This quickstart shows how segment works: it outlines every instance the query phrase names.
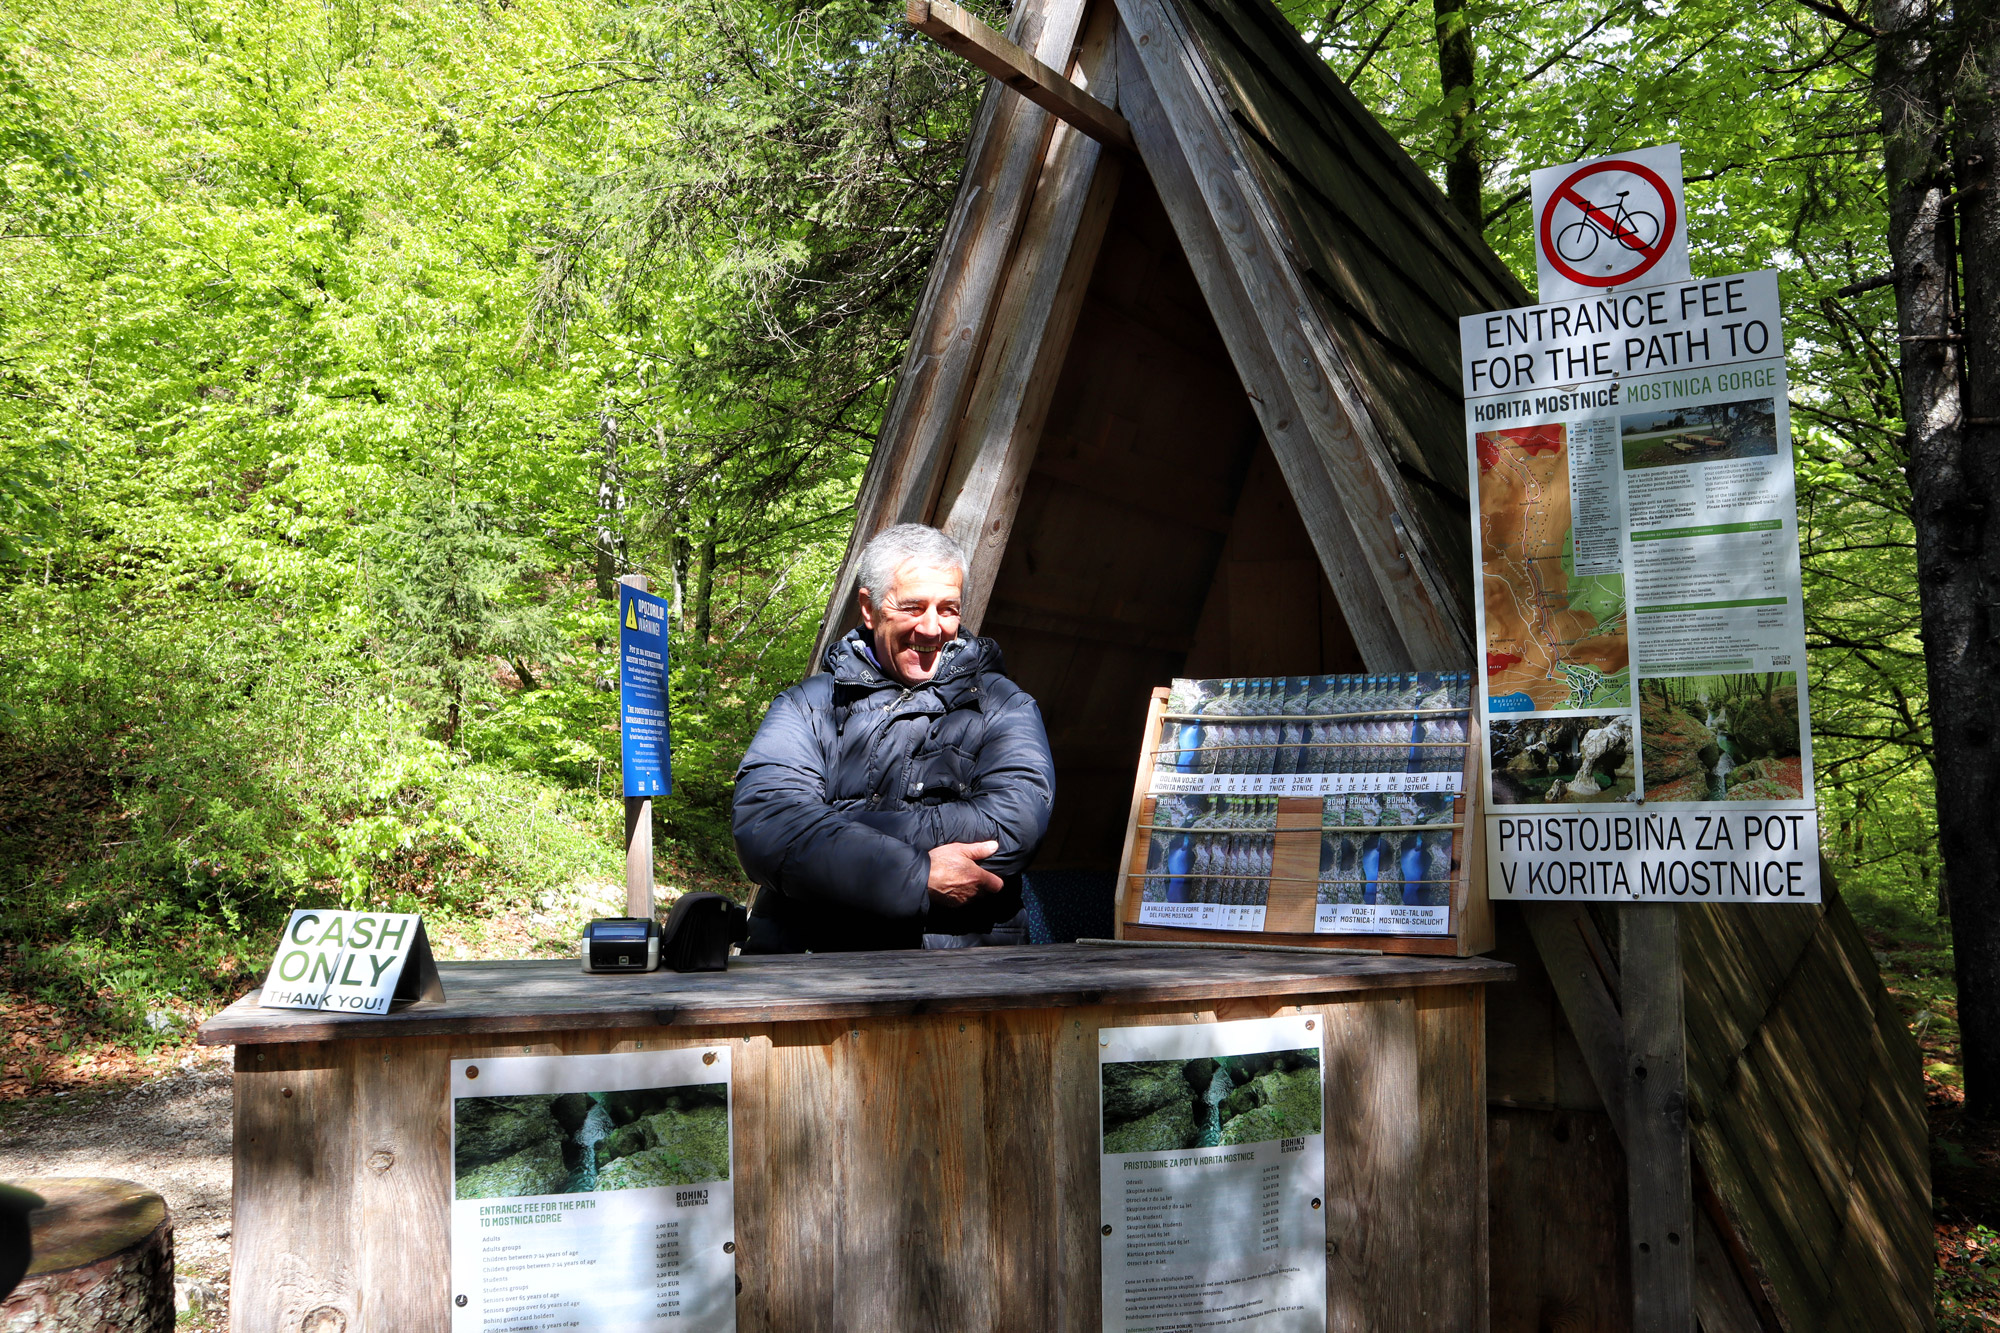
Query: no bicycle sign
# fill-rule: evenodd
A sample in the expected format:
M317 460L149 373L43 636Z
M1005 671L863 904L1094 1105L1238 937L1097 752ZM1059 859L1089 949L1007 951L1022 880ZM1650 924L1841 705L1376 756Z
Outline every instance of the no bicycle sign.
M1686 282L1690 276L1679 145L1665 145L1540 170L1530 174L1536 233L1540 300L1545 303L1599 294L1612 289Z

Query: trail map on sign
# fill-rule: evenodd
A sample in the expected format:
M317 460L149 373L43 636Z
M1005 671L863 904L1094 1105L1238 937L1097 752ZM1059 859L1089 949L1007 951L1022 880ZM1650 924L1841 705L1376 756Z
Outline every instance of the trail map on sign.
M1624 581L1619 565L1614 476L1609 487L1597 483L1604 470L1598 453L1616 446L1585 422L1574 440L1564 424L1546 424L1481 432L1476 436L1489 695L1496 711L1599 710L1631 703ZM1573 447L1586 449L1583 468L1574 467ZM1572 473L1581 471L1582 497L1574 494Z

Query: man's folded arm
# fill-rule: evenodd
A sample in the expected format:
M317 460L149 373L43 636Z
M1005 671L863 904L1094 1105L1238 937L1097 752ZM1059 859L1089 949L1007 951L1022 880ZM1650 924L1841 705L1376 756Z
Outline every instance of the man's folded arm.
M817 771L818 748L810 720L791 697L780 696L760 728L737 774L732 829L740 859L751 878L791 897L900 919L924 915L928 904L929 859L926 851L886 831L862 825L826 803L824 776Z
M1004 877L1023 870L1047 831L1054 794L1053 764L1039 708L1023 693L987 727L967 796L962 799L893 812L851 811L844 816L856 824L889 835L923 851L950 843L998 842L999 852L979 862L983 868Z

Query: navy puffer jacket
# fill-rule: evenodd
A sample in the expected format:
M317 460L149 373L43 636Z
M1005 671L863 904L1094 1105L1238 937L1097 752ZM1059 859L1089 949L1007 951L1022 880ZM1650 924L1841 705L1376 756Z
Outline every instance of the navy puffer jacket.
M752 951L844 950L959 946L1006 933L1021 909L1020 876L1047 830L1054 791L1053 763L1036 702L1007 678L998 646L987 638L958 638L943 649L944 659L931 681L909 688L883 674L866 651L863 632L856 629L828 649L823 672L786 691L772 705L736 775L732 830L742 865L761 889L752 911ZM999 842L998 854L980 863L1004 879L1004 887L960 907L935 906L928 897L929 849L948 843Z

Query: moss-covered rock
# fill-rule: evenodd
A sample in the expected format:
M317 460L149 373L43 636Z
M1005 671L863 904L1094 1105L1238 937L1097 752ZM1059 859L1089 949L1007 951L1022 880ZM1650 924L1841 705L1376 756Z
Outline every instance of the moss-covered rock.
M1133 1121L1106 1128L1103 1151L1110 1153L1142 1152L1180 1149L1194 1146L1197 1141L1197 1130L1193 1119L1192 1100L1184 1095Z
M573 1138L584 1124L593 1105L592 1099L585 1093L567 1093L550 1098L550 1113L562 1128L564 1136Z
M1707 774L1721 753L1714 733L1703 723L1680 709L1669 707L1649 698L1642 702L1640 732L1642 740L1643 768L1649 796L1654 796L1654 789L1691 777L1705 790Z
M456 1182L456 1197L460 1199L500 1198L561 1193L567 1189L570 1176L558 1139L550 1138L535 1143L510 1156L458 1175Z
M1221 1143L1229 1146L1320 1133L1322 1118L1322 1093L1319 1069L1313 1066L1265 1072L1231 1095L1224 1107L1226 1117L1221 1126ZM1231 1106L1242 1107L1235 1115L1227 1115Z
M630 1132L636 1130L644 1137L645 1147L619 1154L606 1165L600 1142L598 1190L607 1190L693 1183L729 1179L728 1119L725 1108L703 1105L687 1111L662 1110L615 1132L612 1138L624 1136L620 1146L631 1143Z
M544 1094L500 1097L456 1098L453 1109L455 1130L454 1163L458 1173L514 1156L526 1148L547 1142L559 1152L563 1129L550 1110L555 1098Z
M1107 1127L1142 1118L1176 1100L1187 1101L1192 1094L1181 1060L1109 1063L1102 1067L1103 1113Z
M618 1127L597 1142L595 1160L600 1170L610 1162L643 1150L651 1145L642 1126L636 1123Z
M1769 701L1755 694L1737 697L1729 705L1730 728L1733 738L1744 753L1753 756L1784 756L1800 754L1800 734L1796 688L1775 688Z
M1731 780L1726 791L1726 799L1733 801L1764 801L1797 800L1803 798L1800 791L1781 782L1771 779L1754 779L1747 781Z

